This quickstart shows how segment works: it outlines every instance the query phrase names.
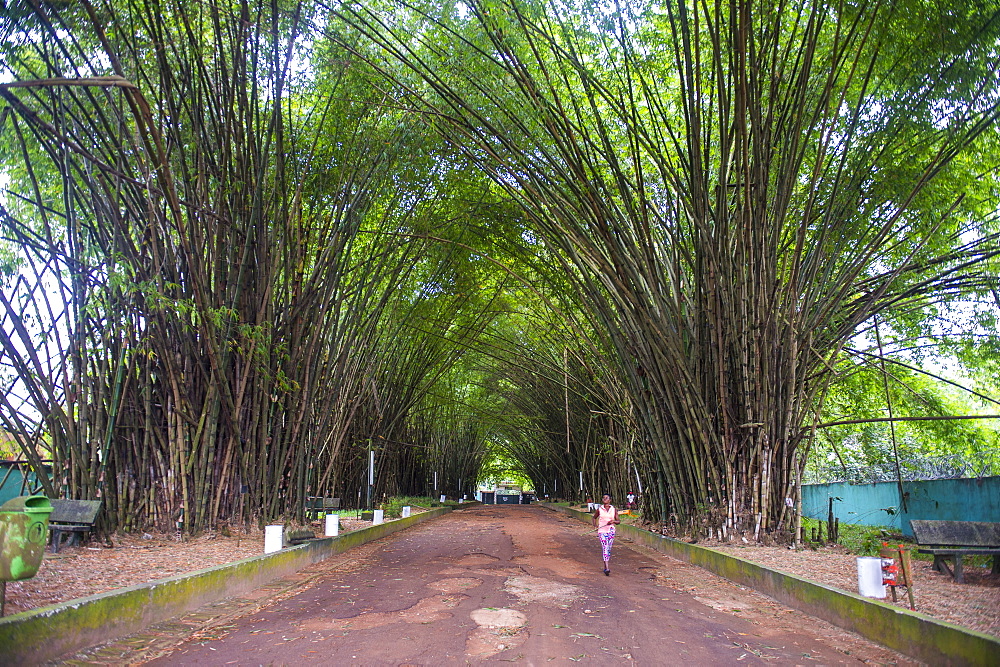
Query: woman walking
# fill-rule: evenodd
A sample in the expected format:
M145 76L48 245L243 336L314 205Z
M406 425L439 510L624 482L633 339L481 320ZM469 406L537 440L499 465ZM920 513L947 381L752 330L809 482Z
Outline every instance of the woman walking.
M597 530L601 545L604 564L604 573L607 577L611 574L609 564L615 533L615 525L619 524L617 509L611 505L611 497L605 493L602 498L602 502L593 513L593 524Z

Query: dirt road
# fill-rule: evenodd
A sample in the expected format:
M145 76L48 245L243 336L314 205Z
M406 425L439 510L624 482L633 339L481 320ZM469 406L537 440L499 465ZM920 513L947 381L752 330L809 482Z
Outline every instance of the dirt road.
M160 655L151 665L265 665L328 664L335 665L566 664L847 664L854 663L907 664L899 655L796 612L702 570L622 541L615 542L611 576L603 576L598 539L585 524L536 506L479 506L459 511L324 561L301 573L298 583L279 595L262 593L250 613L222 615L211 622L211 612L202 613L203 628L182 643L164 647L160 630ZM119 644L136 650L119 654L122 662L143 661L149 650L141 637Z

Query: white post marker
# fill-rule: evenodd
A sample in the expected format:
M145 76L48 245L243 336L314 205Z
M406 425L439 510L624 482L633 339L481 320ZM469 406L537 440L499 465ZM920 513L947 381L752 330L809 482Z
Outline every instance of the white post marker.
M384 510L376 509L373 513L373 525L379 525L384 523Z
M409 518L411 515L411 510L410 506L404 506L402 507L401 516L403 518Z
M440 497L440 501L438 502L444 503L446 500L446 496L445 494L441 494Z
M325 521L325 536L339 536L339 515L334 513L326 514Z
M857 557L859 594L865 597L884 599L886 597L885 586L883 582L881 566L881 558L873 557Z
M581 470L579 473L579 486L580 486L579 490L583 492L583 473Z
M280 551L283 545L283 525L269 525L265 527L264 553L267 554Z

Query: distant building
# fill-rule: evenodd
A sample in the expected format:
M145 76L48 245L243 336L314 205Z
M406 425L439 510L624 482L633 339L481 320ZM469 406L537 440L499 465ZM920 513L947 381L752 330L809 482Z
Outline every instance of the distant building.
M477 499L486 504L527 504L535 500L534 493L525 490L525 485L507 481L503 481L498 483L491 487L486 485L480 485L476 492Z

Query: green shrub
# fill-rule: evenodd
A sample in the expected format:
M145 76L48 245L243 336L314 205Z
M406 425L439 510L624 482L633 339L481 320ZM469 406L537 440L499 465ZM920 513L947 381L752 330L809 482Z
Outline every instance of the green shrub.
M429 497L407 496L389 498L379 505L379 509L383 509L385 518L399 518L402 514L402 509L404 506L417 507L437 506Z
M402 506L420 507L427 508L433 500L430 496L404 496L399 498Z
M388 499L379 505L379 509L384 510L384 518L397 518L401 516L402 512L402 507L406 504L402 498L397 498L393 497Z
M859 556L877 556L884 541L893 544L905 543L906 541L896 530L885 526L874 526L840 523L837 543L852 553ZM812 530L822 524L824 539L828 540L827 533L827 522L809 518L803 517L802 522L803 535L806 541L811 540Z
M897 529L890 527L840 523L839 528L839 539L837 543L853 554L859 556L877 556L883 544L886 543L891 546L902 545L911 550L912 558L916 560L933 561L933 555L917 553L917 546L912 539L902 536ZM968 567L990 567L992 563L992 556L966 556L963 560L963 564ZM822 523L825 537L826 533L826 522L802 517L803 535L810 538L812 528Z

